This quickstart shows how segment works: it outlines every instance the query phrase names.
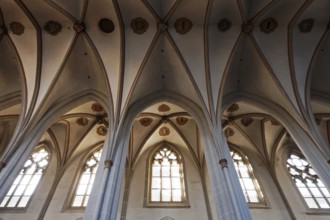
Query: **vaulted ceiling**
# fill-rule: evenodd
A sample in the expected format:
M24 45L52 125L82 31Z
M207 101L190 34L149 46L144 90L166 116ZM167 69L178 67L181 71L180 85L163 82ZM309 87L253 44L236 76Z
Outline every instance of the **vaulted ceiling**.
M330 54L329 18L330 4L329 0L239 0L235 1L221 0L112 0L81 0L77 1L55 0L0 0L0 117L18 116L13 121L9 133L13 133L16 123L20 130L36 123L45 115L57 107L91 94L102 101L107 113L108 123L118 121L133 104L148 95L163 91L169 91L187 97L199 106L212 120L216 120L216 115L221 115L223 106L231 103L223 103L224 97L239 92L266 99L276 104L289 113L299 122L306 120L306 115L316 113L320 115L329 112L330 77L328 73ZM250 116L267 127L270 120L258 108L251 112L251 106L240 105L240 114L257 113L261 114ZM89 114L86 105L80 103L70 107L80 114ZM160 116L153 115L157 120L161 120ZM235 115L238 121L242 116Z

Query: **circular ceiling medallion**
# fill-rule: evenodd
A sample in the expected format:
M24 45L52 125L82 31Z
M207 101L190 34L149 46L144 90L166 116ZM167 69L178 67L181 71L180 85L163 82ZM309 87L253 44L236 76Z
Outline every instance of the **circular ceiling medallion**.
M219 30L219 31L223 32L228 31L231 27L232 24L231 23L228 19L223 19L219 21L217 25Z
M187 117L178 117L177 116L176 121L179 125L185 125L187 123L188 119Z
M235 133L233 129L229 127L225 129L224 132L226 138L228 138L234 135Z
M242 24L241 28L243 33L249 34L252 33L253 29L254 29L254 25L253 24L249 22L250 23L246 23Z
M302 33L306 33L311 31L313 27L314 23L314 19L306 19L302 21L299 24L299 29Z
M168 27L168 24L166 23L158 23L157 28L158 26L159 31L162 32L167 31Z
M12 34L18 35L22 35L24 32L25 28L21 23L17 22L13 21L15 22L11 22L10 25L10 30L14 33Z
M103 111L103 107L98 103L94 103L91 108L94 112L102 112Z
M147 30L149 26L148 22L144 19L140 17L138 17L134 19L131 22L131 27L134 33L139 34L143 34Z
M105 126L99 126L97 129L97 134L102 135L100 136L105 136L107 134L108 130Z
M260 24L260 28L262 32L263 31L265 33L269 33L273 31L274 31L277 26L277 21L273 18L266 18L268 19L264 19Z
M234 112L238 110L239 109L239 105L235 103L236 104L233 104L227 108L227 112Z
M178 31L178 33L183 35L188 33L191 29L193 27L193 23L188 19L184 17L180 17L182 18L179 18L175 21L174 26L176 30L177 33Z
M46 22L46 24L44 26L44 30L49 34L54 36L58 34L62 29L62 25L58 22L50 20L51 21Z
M251 118L243 118L242 120L241 118L241 123L246 127L248 127L253 121L253 119Z
M81 117L77 119L76 122L78 125L83 126L87 125L89 121L88 119L84 117Z
M153 121L153 119L149 117L144 117L140 119L140 121L141 125L146 127L150 125Z
M74 29L76 33L80 33L86 30L84 29L86 28L84 24L85 23L76 23L73 25L73 29Z
M159 135L162 136L168 136L170 133L170 129L168 127L164 126L160 128L159 131Z
M113 32L115 27L113 23L110 19L104 18L102 18L99 22L99 28L105 33L109 33Z
M171 108L167 105L165 104L163 104L159 106L158 109L159 112L166 112L170 111Z

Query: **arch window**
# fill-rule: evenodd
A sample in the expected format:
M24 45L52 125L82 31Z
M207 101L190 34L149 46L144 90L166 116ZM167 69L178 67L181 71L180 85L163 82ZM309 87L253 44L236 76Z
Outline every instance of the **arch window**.
M257 179L256 178L253 171L252 167L249 162L247 157L234 150L230 151L234 164L235 168L237 172L241 187L245 196L246 202L250 204L265 204L265 202L264 197Z
M314 209L330 209L330 196L329 192L326 187L320 179L309 163L302 157L296 154L291 154L287 160L286 164L289 172L293 180L301 195L304 199L309 208Z
M78 184L76 187L74 195L72 201L71 206L74 207L82 208L87 206L88 199L89 199L92 187L94 182L95 176L100 159L102 151L102 149L98 149L100 150L95 151L88 157L83 166L83 169L79 179Z
M5 208L26 208L31 198L43 175L47 167L49 162L49 158L50 154L44 147L39 148L31 154L25 163L23 168L17 177L1 203L0 207Z
M167 203L170 204L186 204L187 201L185 188L183 166L183 162L181 156L175 151L169 147L165 146L160 148L155 152L151 158L150 165L150 173L151 179L149 189L149 203L154 204L158 204L162 205Z

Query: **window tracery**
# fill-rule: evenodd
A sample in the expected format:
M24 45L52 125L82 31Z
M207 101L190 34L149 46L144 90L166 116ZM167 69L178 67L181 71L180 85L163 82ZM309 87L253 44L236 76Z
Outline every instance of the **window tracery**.
M304 199L308 207L312 209L330 209L330 194L326 187L320 179L314 170L311 166L307 161L307 160L297 154L291 153L286 162L287 167L290 174L293 180L301 195Z
M80 177L77 185L75 191L72 201L71 206L77 208L82 208L86 207L90 196L91 191L94 181L97 169L100 159L102 151L102 149L93 152L87 159L84 164L82 174L81 172Z
M158 149L153 155L150 162L150 175L151 179L149 189L149 202L155 204L182 204L187 201L185 188L183 166L183 162L181 156L175 151L167 146L165 146Z
M2 201L0 205L1 208L26 208L31 198L43 175L48 165L49 161L50 154L45 147L39 148L31 154L25 163L24 166L7 193L5 197Z
M252 204L265 204L265 200L259 184L253 172L253 170L249 162L247 157L234 150L229 151L233 160L236 171L237 172L240 183L242 189L247 203Z

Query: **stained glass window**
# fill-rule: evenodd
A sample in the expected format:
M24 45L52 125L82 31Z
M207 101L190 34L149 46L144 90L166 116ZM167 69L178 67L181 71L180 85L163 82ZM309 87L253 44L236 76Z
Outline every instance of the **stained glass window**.
M23 168L17 177L11 187L2 201L0 207L11 208L23 208L27 207L28 203L43 175L46 168L47 168L49 161L49 152L44 148L39 148L31 154L25 163Z
M311 166L307 161L307 160L295 154L291 154L287 160L287 168L299 191L309 208L314 209L330 209L330 196L329 192L325 186Z
M231 149L231 154L234 164L236 170L239 178L240 184L241 186L246 199L247 203L252 204L257 204L264 203L264 198L260 188L260 186L254 174L251 166L246 156L242 155L236 151L232 150Z
M72 202L71 206L74 207L86 207L91 191L95 177L96 171L98 166L102 151L102 149L101 149L94 152L89 156L84 164L82 173L81 173L78 184L76 187L75 193Z
M183 167L181 156L174 151L168 147L163 147L156 152L152 158L151 165L151 170L150 201L154 203L181 203L186 200L186 196L184 184Z

